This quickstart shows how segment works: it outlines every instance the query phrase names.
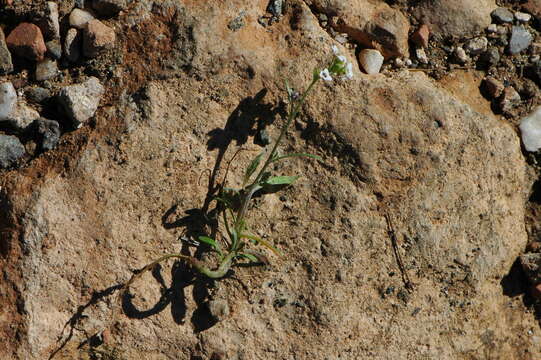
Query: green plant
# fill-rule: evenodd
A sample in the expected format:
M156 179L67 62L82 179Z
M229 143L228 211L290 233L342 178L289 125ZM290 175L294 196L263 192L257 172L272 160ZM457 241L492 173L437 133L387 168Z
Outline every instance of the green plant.
M237 189L227 188L222 185L218 193L214 198L217 203L217 212L223 223L226 234L220 241L208 236L202 235L198 238L200 242L209 245L217 256L219 264L216 269L211 269L200 260L193 257L177 253L164 255L146 266L129 280L125 286L126 290L138 276L151 269L158 264L169 259L182 259L188 263L200 273L214 279L220 278L226 275L236 260L245 259L254 264L268 263L264 255L248 248L252 245L260 245L280 256L280 251L267 241L249 232L247 221L247 214L249 206L255 195L276 192L294 183L300 176L273 176L270 170L270 165L292 157L307 157L315 159L321 159L317 156L305 153L293 153L279 156L278 148L285 136L288 128L296 117L309 94L319 80L332 81L334 76L352 79L352 64L347 61L345 57L338 54L337 48L333 47L334 55L329 67L322 70L315 69L310 84L302 94L295 91L286 83L286 87L288 98L288 115L278 137L268 153L262 152L253 159L245 171L241 188Z

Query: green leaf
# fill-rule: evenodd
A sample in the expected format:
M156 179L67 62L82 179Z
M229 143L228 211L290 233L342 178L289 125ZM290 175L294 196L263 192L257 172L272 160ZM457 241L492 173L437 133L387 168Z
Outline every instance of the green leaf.
M247 182L251 176L256 170L259 165L262 155L263 157L263 152L259 154L252 160L245 173L244 180L244 182Z
M320 70L318 68L314 68L313 73L313 81L316 81L320 79Z
M274 176L276 177L272 177L265 181L264 185L289 185L294 183L300 176Z
M216 249L218 249L218 246L215 240L209 237L205 236L200 236L198 237L199 241L200 241L209 245L213 248Z
M272 162L278 161L286 158L293 157L307 157L312 158L317 160L322 161L322 158L319 156L311 154L305 153L293 153L289 154L280 156L273 157Z
M259 262L258 258L254 255L245 253L239 253L238 255L239 257L243 257L253 262Z
M275 247L269 242L257 236L249 234L242 234L240 238L244 238L252 240L254 243L259 244L265 247L266 247L277 255L282 257L282 253Z
M293 90L289 85L289 83L286 78L285 83L286 88L288 95L289 99L291 99L293 94Z

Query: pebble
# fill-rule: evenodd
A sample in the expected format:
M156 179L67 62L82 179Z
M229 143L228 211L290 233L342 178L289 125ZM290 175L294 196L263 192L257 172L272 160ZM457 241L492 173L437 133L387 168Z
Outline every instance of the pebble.
M532 34L526 29L522 26L513 26L512 29L508 50L511 55L517 54L526 49L527 49L533 40Z
M521 266L529 281L534 284L538 284L541 283L541 253L526 253L519 256ZM541 115L539 106L534 113L538 113L538 117Z
M0 28L0 74L8 74L12 72L13 70L13 66L11 54L7 46L5 36L3 31L1 27Z
M485 63L490 66L493 66L498 64L500 60L500 55L498 49L495 47L491 47L485 52L481 55L481 61Z
M42 103L49 99L52 95L50 90L40 87L33 87L26 90L25 93L26 98L36 103Z
M35 79L38 81L50 80L58 75L58 68L56 60L46 59L36 64Z
M93 9L100 15L107 17L115 16L116 15L127 7L127 0L93 0L92 5Z
M404 60L405 67L406 66L408 67L412 65L412 60L408 58Z
M60 127L58 122L54 120L50 120L41 118L35 122L35 129L38 136L41 142L40 146L42 151L47 151L51 150L56 147L61 135Z
M39 119L40 115L37 111L30 107L23 101L19 101L16 105L14 109L8 116L6 120L10 127L19 132L23 132L28 129L29 125L33 123L35 120Z
M500 23L512 23L514 18L513 13L509 10L506 8L500 7L492 11L491 15L494 20Z
M68 30L65 38L64 47L64 52L68 61L73 62L77 62L81 55L81 37L79 32L76 28L72 28Z
M60 39L60 33L58 3L50 1L46 3L46 7L45 16L41 20L39 24L42 31L43 36L47 39Z
M270 0L267 9L272 15L276 17L280 17L282 15L283 11L283 0Z
M511 86L507 86L500 97L499 105L501 110L504 114L511 115L511 111L520 103L521 99L519 93Z
M519 22L525 23L530 21L532 17L530 14L522 12L516 12L515 15L515 19Z
M47 42L46 43L47 52L52 58L57 60L61 58L62 54L62 48L59 39L55 39Z
M18 160L24 156L26 152L24 147L20 141L17 137L0 134L0 168L7 168L15 164Z
M378 50L372 49L363 49L359 54L359 61L362 67L367 74L377 74L380 70L384 60L384 58Z
M484 37L478 37L470 40L466 43L464 47L467 52L473 56L478 55L486 51L487 50L488 42L487 38L483 36Z
M229 316L230 312L229 306L226 300L222 299L213 299L209 301L208 306L210 313L215 320L220 321L224 320Z
M534 55L538 55L541 54L541 43L537 42L533 42L530 46L530 54Z
M403 59L401 58L397 58L395 59L394 60L394 64L396 68L400 68L404 67L405 63Z
M420 47L427 48L429 44L429 40L430 32L428 25L424 24L423 24L413 33L412 34L410 38L412 42L416 45Z
M116 40L115 31L98 20L91 20L86 25L83 36L83 52L86 57L96 57L102 51L113 48Z
M487 32L492 33L496 33L498 30L498 26L495 24L490 24L486 29Z
M418 48L416 49L415 50L416 58L418 59L420 63L424 64L428 64L428 58L423 48Z
M104 88L96 77L91 77L83 83L79 84L66 86L61 89L58 96L58 100L75 127L79 127L94 115L98 107L101 97L104 92Z
M464 64L468 62L469 60L469 58L465 51L462 47L456 47L454 51L453 52L455 58L460 64Z
M83 29L89 21L94 20L94 16L88 12L84 10L78 8L74 8L70 14L69 18L69 22L70 26L79 29Z
M17 94L15 88L11 82L5 82L0 84L0 120L6 120L11 113L12 113L15 108L17 101Z
M498 80L492 77L486 77L483 82L484 87L486 90L489 96L494 99L499 97L503 92L505 88L504 84Z
M16 55L35 61L39 61L43 59L46 52L45 42L43 36L39 27L30 23L21 23L10 33L6 40L8 48Z
M535 152L541 149L541 106L538 106L531 114L527 116L522 119L519 126L521 133L522 142L526 150L530 152ZM528 256L523 259L525 255L521 255L521 261L524 269L525 262L530 263Z

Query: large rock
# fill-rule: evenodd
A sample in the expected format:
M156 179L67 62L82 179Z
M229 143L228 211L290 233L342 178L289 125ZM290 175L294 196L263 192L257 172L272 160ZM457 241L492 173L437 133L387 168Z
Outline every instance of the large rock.
M497 8L496 4L494 0L478 0L474 1L468 0L442 0L438 1L426 0L421 0L414 10L414 13L418 20L429 23L432 32L440 37L454 36L457 37L469 37L475 34L483 32L486 27L491 23L491 12Z
M33 61L39 61L43 59L47 49L45 43L42 33L39 27L30 23L21 23L10 33L6 40L8 48L15 54Z
M254 21L235 32L225 31L227 20L237 16L240 3L193 1L186 9L177 1L167 2L179 8L165 9L125 31L126 39L160 39L173 20L182 37L175 35L175 46L164 51L152 41L131 42L123 52L127 70L110 93L141 89L99 112L96 129L83 129L67 136L62 151L34 160L23 171L7 173L1 180L1 215L0 234L8 236L9 251L0 247L1 293L9 295L0 310L0 329L7 345L0 347L0 358L13 359L76 359L88 356L87 338L108 341L95 352L108 350L127 360L146 358L209 358L220 351L225 359L372 359L442 359L483 358L518 359L541 352L535 315L526 311L520 296L508 297L506 274L526 244L524 203L532 186L525 176L525 163L514 128L493 116L475 80L459 81L454 91L420 72L362 77L355 62L354 81L317 84L280 149L284 152L311 152L323 157L323 163L292 158L279 164L278 174L302 176L291 190L258 198L247 222L255 234L267 235L287 256L279 258L270 254L271 268L235 267L234 278L209 284L181 264L163 264L135 281L129 295L118 299L118 287L139 269L164 253L195 250L178 237L203 232L201 208L209 188L199 178L219 162L221 182L227 163L239 147L243 148L230 167L227 186L235 186L260 147L252 143L251 135L278 116L284 98L283 77L298 90L309 84L313 68L326 64L334 42L305 3L299 1L270 32ZM190 65L190 74L174 70L174 76L144 84L153 74L166 75L156 55ZM211 297L226 300L230 311L227 320L216 322L206 305ZM267 4L245 1L247 17L254 19ZM401 255L403 269L415 285L407 290L396 255ZM395 250L384 215L390 216L396 237ZM280 121L276 121L265 129L275 139Z
M306 2L323 12L336 17L332 25L337 31L348 33L349 37L367 47L372 47L376 46L386 58L393 56L408 56L408 39L409 23L407 19L399 10L392 8L383 2L375 2L367 0L361 0L354 2L343 0L335 0L331 1L323 0L311 0Z
M59 101L63 108L75 127L79 127L80 126L93 116L97 109L102 95L103 95L104 89L98 79L94 77L91 77L81 84L69 85L61 89L58 96Z

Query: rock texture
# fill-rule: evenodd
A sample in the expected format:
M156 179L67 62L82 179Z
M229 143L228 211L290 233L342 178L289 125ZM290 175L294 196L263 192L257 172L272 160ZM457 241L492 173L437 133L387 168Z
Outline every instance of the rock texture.
M46 48L43 36L39 27L30 23L22 23L12 30L6 40L8 48L17 55L34 61L42 60L47 49Z

